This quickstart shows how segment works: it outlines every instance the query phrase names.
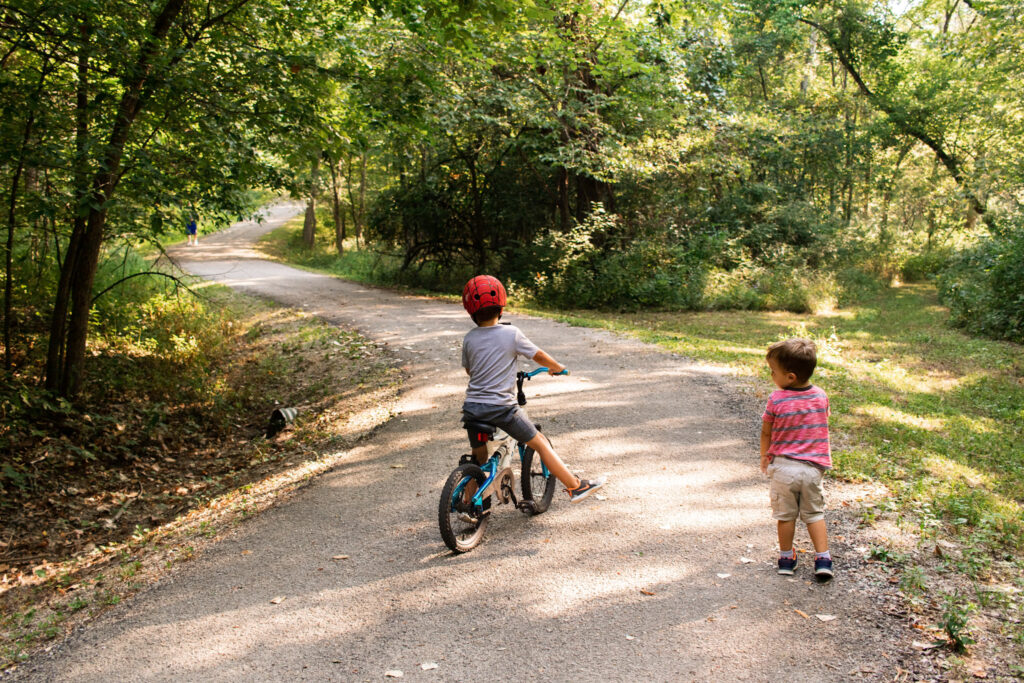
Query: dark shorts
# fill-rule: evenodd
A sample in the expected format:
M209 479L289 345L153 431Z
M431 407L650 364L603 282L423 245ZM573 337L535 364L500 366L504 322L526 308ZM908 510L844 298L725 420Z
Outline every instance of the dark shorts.
M463 422L469 421L480 422L493 425L503 430L516 440L523 443L527 442L536 436L538 432L535 426L528 418L524 410L519 405L496 405L471 402L465 402L463 406ZM468 432L471 446L475 448L484 445L485 442L476 439L476 433Z

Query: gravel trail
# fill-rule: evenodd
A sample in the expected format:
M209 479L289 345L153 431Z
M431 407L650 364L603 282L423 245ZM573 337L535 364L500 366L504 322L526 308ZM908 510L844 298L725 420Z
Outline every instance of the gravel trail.
M715 370L606 331L576 328L541 318L514 316L513 323L573 371L570 377L539 376L528 384L529 415L541 424L570 468L587 475L609 474L605 497L570 506L561 488L549 512L532 519L506 506L497 507L482 546L460 557L446 552L435 521L440 486L468 445L457 421L466 379L459 365L460 340L472 323L459 305L373 289L262 260L246 245L302 209L282 203L261 224L244 223L173 252L190 272L316 315L384 342L405 362L410 376L395 419L344 457L344 463L286 502L258 516L152 587L80 629L59 647L16 672L14 679L58 681L180 681L383 680L387 671L403 671L405 681L849 680L853 676L891 680L897 672L894 653L910 651L906 627L876 607L873 596L844 575L844 557L836 555L837 580L825 586L812 583L806 554L793 580L777 576L766 482L757 469L758 410ZM802 526L797 541L809 547Z

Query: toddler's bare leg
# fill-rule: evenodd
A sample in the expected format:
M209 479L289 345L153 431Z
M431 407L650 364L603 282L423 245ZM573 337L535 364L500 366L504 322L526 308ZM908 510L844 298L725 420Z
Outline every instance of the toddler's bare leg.
M806 525L813 545L817 553L822 553L828 550L828 545L826 524L824 519Z
M779 550L787 552L793 548L793 543L796 525L796 520L786 521L779 520L777 524L778 532L779 546Z
M525 444L540 455L542 461L549 471L566 487L571 490L580 486L580 480L569 471L558 455L554 452L545 436L539 433Z

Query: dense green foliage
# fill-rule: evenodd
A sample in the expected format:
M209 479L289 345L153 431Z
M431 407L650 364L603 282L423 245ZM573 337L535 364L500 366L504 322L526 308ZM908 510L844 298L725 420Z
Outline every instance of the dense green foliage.
M1014 340L1024 340L1024 222L1018 217L1016 221L1000 227L976 246L957 255L942 273L939 282L943 297L950 307L953 322L973 332L990 336Z
M1020 40L1020 8L1010 3L930 2L900 7L868 2L665 3L649 5L591 2L520 7L500 24L468 23L457 49L430 31L410 31L398 22L379 21L359 38L365 50L352 85L344 89L348 148L340 154L339 212L401 265L375 277L430 287L450 287L473 272L492 271L512 282L518 294L557 306L723 308L819 310L849 299L869 280L921 280L944 270L955 253L989 237L992 212L1018 216L1024 177L1019 160L1024 147L1021 66L1004 49ZM985 305L1013 306L997 288ZM350 168L353 154L363 170L357 179ZM980 248L1002 253L1004 240ZM1020 336L987 325L985 333Z
M520 295L559 306L820 309L848 299L866 281L931 277L954 264L943 290L960 321L969 317L980 332L1018 339L1014 237L996 224L1019 225L1024 174L1024 68L1014 55L1023 38L1020 4L1008 1L921 0L897 7L870 0L628 3L607 0L429 3L250 0L196 4L175 0L133 6L94 0L18 0L0 9L0 148L5 176L3 360L8 373L38 355L47 388L67 397L79 391L100 262L126 241L156 240L197 214L204 228L248 211L247 186L286 188L309 199L303 243L317 242L317 215L332 228L319 238L342 252L347 238L399 262L384 279L448 288L473 272L489 271L505 277ZM35 342L22 311L46 329L45 343Z

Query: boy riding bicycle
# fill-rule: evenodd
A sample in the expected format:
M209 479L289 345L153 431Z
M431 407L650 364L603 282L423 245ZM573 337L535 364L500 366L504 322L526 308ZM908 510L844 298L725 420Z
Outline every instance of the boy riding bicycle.
M564 366L535 345L515 326L498 324L507 300L505 289L499 280L491 276L481 275L471 279L465 286L462 299L464 307L478 326L465 335L462 351L462 364L469 376L463 412L464 423L481 422L501 428L513 438L537 452L545 466L565 486L572 503L580 501L605 484L605 478L585 481L573 475L519 406L516 399L517 356L521 355L549 368L548 373L555 376L564 370ZM473 455L479 465L487 460L487 446L470 429L469 436Z

